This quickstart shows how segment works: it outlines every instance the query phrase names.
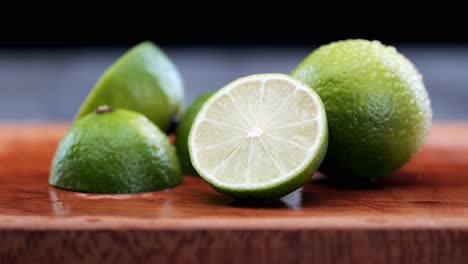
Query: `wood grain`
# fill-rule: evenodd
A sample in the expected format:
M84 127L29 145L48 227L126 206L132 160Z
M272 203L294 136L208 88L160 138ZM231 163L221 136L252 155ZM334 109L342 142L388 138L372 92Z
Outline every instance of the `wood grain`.
M437 123L421 151L403 168L387 179L374 186L346 187L334 186L318 177L298 191L276 202L243 204L217 193L199 178L186 176L182 185L166 191L126 195L100 195L64 191L47 185L49 166L57 144L67 129L67 124L0 124L0 263L23 262L117 263L140 262L177 263L380 263L468 263L468 123Z

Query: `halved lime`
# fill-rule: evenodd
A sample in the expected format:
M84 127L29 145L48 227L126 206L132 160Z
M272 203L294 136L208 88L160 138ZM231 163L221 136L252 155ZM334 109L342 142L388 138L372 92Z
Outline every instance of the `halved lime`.
M217 190L223 193L240 198L277 199L299 188L309 180L322 161L326 151L328 140L326 114L321 100L317 94L305 84L285 74L262 74L241 78L229 84L214 94L203 106L196 117L191 129L188 142L192 163L199 174Z
M49 184L62 188L77 191L97 193L131 193L162 190L180 184L182 180L180 166L174 148L169 142L167 136L156 126L140 113L122 109L113 110L107 106L100 106L95 113L89 114L75 122L59 144L52 163L49 179Z

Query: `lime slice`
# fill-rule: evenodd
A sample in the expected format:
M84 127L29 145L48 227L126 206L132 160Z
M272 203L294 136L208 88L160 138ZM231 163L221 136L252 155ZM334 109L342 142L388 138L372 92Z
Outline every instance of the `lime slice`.
M192 163L199 174L217 190L237 198L277 199L299 188L309 180L322 161L326 151L328 140L326 114L320 98L313 90L301 82L283 74L264 74L245 77L232 82L213 95L203 106L196 117L191 129L188 142Z

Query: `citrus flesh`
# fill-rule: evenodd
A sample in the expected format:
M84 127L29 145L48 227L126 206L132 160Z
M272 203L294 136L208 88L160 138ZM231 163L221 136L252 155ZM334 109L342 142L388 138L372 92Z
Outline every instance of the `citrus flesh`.
M170 144L166 135L144 116L138 113L120 109L108 112L92 113L75 122L60 143L53 160L49 180L50 184L61 188L84 192L101 193L130 193L160 190L175 186L181 182L181 176L180 167L175 152L174 147Z
M181 166L183 173L191 175L198 175L197 171L194 169L190 159L190 156L188 146L188 138L191 127L196 116L199 111L203 105L211 96L215 92L206 92L195 99L185 112L177 127L176 133L175 144L177 153Z
M328 176L340 180L365 181L377 179L389 174L406 163L422 144L430 128L432 113L429 98L420 74L410 61L392 47L386 46L377 41L357 40L347 40L332 43L321 47L309 55L293 70L292 75L306 83L320 95L327 112L329 131L329 145L326 157L321 168Z
M128 51L112 65L104 73L91 91L82 105L76 117L78 119L92 112L100 105L108 105L113 108L122 108L131 110L142 113L164 131L168 129L170 124L171 118L179 112L183 101L184 91L182 80L177 69L166 54L156 45L147 41L139 44Z
M188 142L192 164L201 176L217 190L237 198L277 199L299 188L310 179L311 175L319 166L325 154L327 145L327 124L325 111L319 96L304 84L287 75L279 74L261 74L241 78L225 86L208 99L197 115L191 129Z

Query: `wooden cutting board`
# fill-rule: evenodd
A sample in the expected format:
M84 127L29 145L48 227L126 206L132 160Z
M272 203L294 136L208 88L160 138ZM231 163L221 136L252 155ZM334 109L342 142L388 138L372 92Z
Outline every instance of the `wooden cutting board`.
M179 187L165 191L128 195L97 195L60 190L47 184L49 167L58 142L67 129L67 124L0 124L0 263L23 262L46 263L57 262L128 263L306 263L468 263L468 123L435 123L429 137L421 151L400 171L373 187L334 187L319 177L300 190L276 202L249 204L239 203L212 190L210 186L198 178L187 176Z

